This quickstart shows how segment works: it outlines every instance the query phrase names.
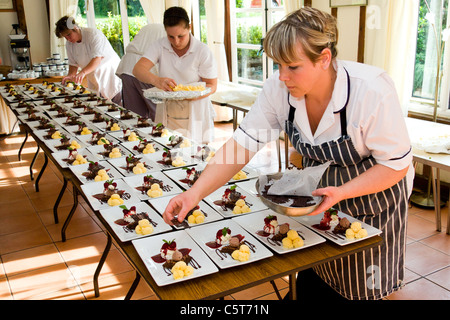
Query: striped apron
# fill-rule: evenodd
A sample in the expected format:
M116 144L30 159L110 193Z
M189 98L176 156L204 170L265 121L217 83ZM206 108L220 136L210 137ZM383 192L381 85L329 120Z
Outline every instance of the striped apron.
M407 193L406 176L393 187L377 193L344 200L336 204L334 208L375 227L382 230L383 244L371 249L326 263L314 268L315 272L329 285L336 291L347 299L358 300L370 300L383 298L401 287L404 276L404 265L406 238L408 199ZM335 113L340 113L341 132L342 136L338 139L315 146L302 142L300 134L293 124L294 120L295 109L287 99L290 106L289 117L285 124L285 128L291 142L295 148L303 157L303 167L319 165L331 161L330 165L319 183L318 188L330 186L340 186L361 174L376 164L375 159L371 156L363 158L358 154L347 132L346 108L350 97L350 78L347 71L348 88L346 105L339 111Z

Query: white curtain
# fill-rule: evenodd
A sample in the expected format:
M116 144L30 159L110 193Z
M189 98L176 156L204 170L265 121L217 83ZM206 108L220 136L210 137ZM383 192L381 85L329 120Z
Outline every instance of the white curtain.
M0 134L8 134L12 133L13 127L17 120L17 118L6 104L3 99L3 98L0 97ZM18 125L14 128L14 132L18 132L19 131L19 127Z
M186 10L191 19L191 0L140 0L140 3L143 9L149 23L154 23L163 24L163 19L164 11L168 8L173 6L177 6L182 7Z
M216 60L218 68L218 80L227 82L229 79L228 67L224 43L225 27L225 19L224 14L225 10L224 6L225 6L224 0L219 1L215 0L205 0L205 9L207 21L207 33L208 45L212 52ZM232 117L232 112L230 108L218 106L214 106L216 114L214 121L229 121Z
M78 0L49 0L49 8L50 46L51 54L55 53L59 53L62 59L66 58L67 56L65 48L65 38L58 39L54 33L55 27L55 23L62 17L66 15L71 16L75 18L77 12Z
M284 2L284 6L286 15L303 7L303 0L285 0Z
M367 9L366 26L365 53L365 63L377 66L387 71L395 83L404 114L406 116L413 83L415 43L416 41L419 0L369 0Z

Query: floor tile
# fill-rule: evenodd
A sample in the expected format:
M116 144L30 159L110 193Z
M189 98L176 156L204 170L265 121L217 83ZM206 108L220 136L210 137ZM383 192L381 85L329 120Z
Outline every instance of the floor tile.
M450 265L450 256L443 253L418 242L407 245L406 254L406 259L405 264L407 268L414 272L423 276L431 273L446 267Z
M412 282L405 285L405 287L398 291L392 294L387 297L388 300L450 300L450 291L446 290L443 288L424 278L420 279Z

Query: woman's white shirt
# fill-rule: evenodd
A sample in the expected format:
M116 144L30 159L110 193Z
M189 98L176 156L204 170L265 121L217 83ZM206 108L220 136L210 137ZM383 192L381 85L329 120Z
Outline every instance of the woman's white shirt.
M99 92L102 96L111 99L121 91L121 80L114 74L120 62L120 58L114 50L105 35L100 30L92 28L80 28L82 36L82 41L79 43L66 42L66 48L70 65L82 68L86 67L92 59L98 57L103 57L102 61L95 71L85 76L88 81L88 86L94 90Z
M159 76L174 79L176 83L185 85L201 81L201 78L208 79L213 79L217 78L217 67L216 62L211 51L207 45L201 42L190 34L190 42L188 51L180 58L174 51L167 37L155 41L154 44L148 47L143 57L149 60L154 64L159 64ZM166 102L166 108L157 108L157 112L156 119L175 130L199 143L204 143L211 142L213 138L214 126L213 120L215 113L209 97L193 101L182 101ZM181 111L178 115L177 113L168 114L177 110ZM181 110L187 110L188 116L186 116L186 111Z
M144 54L148 46L152 45L155 41L159 39L167 36L165 29L163 24L148 24L140 29L138 33L126 48L126 53L122 58L120 63L116 71L117 75L125 74L133 76L133 69L136 64ZM156 68L152 69L151 72L156 73L158 72L157 66Z
M372 155L378 163L399 171L409 166L408 180L411 187L413 177L411 144L404 118L394 84L386 72L378 68L354 62L337 60L333 65L337 72L337 77L331 100L314 134L311 131L306 110L304 97L296 98L289 96L289 103L296 108L294 123L300 133L302 141L314 145L320 145L328 141L337 140L341 135L340 116L339 112L346 105L348 86L346 69L350 78L350 97L346 111L348 136L349 134L357 151L363 158ZM234 135L234 139L243 146L252 151L258 151L268 142L275 140L284 129L285 123L289 115L288 91L283 82L279 80L279 73L277 72L265 82L262 92Z

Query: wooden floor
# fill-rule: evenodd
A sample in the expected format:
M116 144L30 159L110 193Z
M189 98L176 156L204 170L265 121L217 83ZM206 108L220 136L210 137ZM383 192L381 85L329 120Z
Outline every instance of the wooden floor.
M62 223L54 224L52 209L62 184L62 177L51 162L41 179L39 192L35 191L29 173L29 166L36 150L36 143L31 139L26 143L21 162L17 156L19 148L24 138L23 134L0 138L0 300L93 300L97 299L119 300L124 298L135 276L134 270L118 250L113 246L100 275L99 282L101 294L99 298L94 297L92 278L96 267L106 243L106 236L92 211L80 198L80 203L67 231L67 241L62 243L60 233ZM443 231L438 233L435 229L434 211L412 207L409 212L408 229L408 240L406 256L406 287L386 298L390 300L450 300L450 237L445 232L447 208L443 209ZM265 149L252 160L251 165L263 172L274 172L278 170L277 152L274 144ZM272 286L267 283L226 297L233 300L256 299L277 299ZM216 139L213 145L220 146L231 136L231 124L216 124ZM61 203L59 213L60 221L64 221L72 206L71 184L69 184ZM132 299L156 300L157 298L150 288L142 280ZM284 297L288 289L287 279L279 278L276 283ZM35 176L43 163L43 155L39 154L34 168Z

